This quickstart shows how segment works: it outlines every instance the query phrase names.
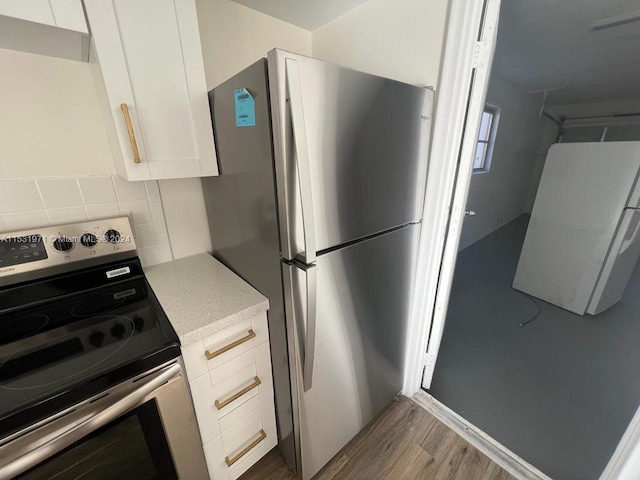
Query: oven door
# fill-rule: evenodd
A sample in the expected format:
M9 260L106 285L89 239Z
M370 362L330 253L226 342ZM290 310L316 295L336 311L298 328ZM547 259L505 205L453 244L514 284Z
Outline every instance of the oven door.
M179 363L173 362L160 368L119 385L34 426L0 441L0 480L18 478L22 480L48 479L67 480L83 478L128 480L167 479L208 479L204 455L186 382Z

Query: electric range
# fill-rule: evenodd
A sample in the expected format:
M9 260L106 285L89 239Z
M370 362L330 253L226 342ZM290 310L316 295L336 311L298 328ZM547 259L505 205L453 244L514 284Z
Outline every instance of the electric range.
M136 394L136 388L166 374L172 381L180 377L185 411L190 415L181 421L196 434L196 447L200 445L192 409L181 369L179 340L146 279L138 256L131 226L127 216L0 235L0 479L22 474L27 479L32 471L51 473L51 455L77 448L104 429L121 421L125 413L139 409L149 395ZM172 464L166 466L166 454L174 451L168 426L159 416L154 422L141 414L138 424L144 439L141 457L149 461L150 477L175 478L186 460L174 456ZM125 398L133 399L137 395L138 400L127 410L89 429L79 438L76 431L86 421L118 408L117 402ZM162 447L154 446L148 437L159 429L165 433ZM131 478L146 478L139 471L139 459L130 465ZM69 466L79 462L72 454L67 453ZM60 440L59 429L70 432L66 440ZM205 465L201 455L196 455L195 465ZM85 463L86 473L98 467L91 463ZM50 439L45 433L54 427L57 434ZM118 478L127 478L127 473L117 471ZM32 458L22 466L20 458Z

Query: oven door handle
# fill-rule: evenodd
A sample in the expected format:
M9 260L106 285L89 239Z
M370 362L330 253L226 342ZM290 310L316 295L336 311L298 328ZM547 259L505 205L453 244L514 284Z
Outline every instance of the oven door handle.
M0 464L0 480L9 479L24 472L46 460L84 437L97 429L106 425L144 402L147 396L176 376L181 373L181 366L176 363L161 370L150 380L143 384L134 391L119 400L115 403L61 434L41 445L33 449L18 453L19 457L6 464ZM0 459L5 458L6 451L11 444L0 447ZM14 459L16 454L11 455Z

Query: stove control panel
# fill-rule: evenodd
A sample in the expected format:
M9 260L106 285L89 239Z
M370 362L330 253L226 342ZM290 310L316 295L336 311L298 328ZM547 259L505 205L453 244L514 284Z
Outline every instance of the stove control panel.
M0 235L0 268L7 266L47 259L48 257L42 237L38 234L24 236L10 236L4 237Z
M133 231L128 217L124 216L65 225L45 227L29 230L0 233L0 280L13 275L86 260L101 259L109 261L108 257L121 253L135 252L136 248Z

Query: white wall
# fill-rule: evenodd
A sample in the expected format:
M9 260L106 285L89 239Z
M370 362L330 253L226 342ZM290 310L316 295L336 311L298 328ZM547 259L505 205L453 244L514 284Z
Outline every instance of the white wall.
M9 50L0 49L0 112L0 179L116 173L97 96L91 66L86 63Z
M630 113L635 113L640 112L640 98L629 98L631 99L609 101L605 102L598 102L560 105L554 105L547 108L549 112L556 116L577 117L583 116L606 115Z
M82 221L116 215L130 215L140 258L144 266L171 260L172 255L157 182L128 182L117 177L104 123L104 118L96 90L94 66L87 63L17 51L0 49L0 111L0 232Z
M356 69L421 86L435 86L437 83L442 54L447 15L448 0L371 0L331 22L315 30L312 37L312 49L314 57L349 66Z
M265 57L267 52L274 48L280 48L307 55L311 55L311 32L268 16L228 0L196 0L199 25L208 89L211 89L260 58ZM201 183L199 179L161 180L160 186L169 233L175 258L181 258L186 256L212 250Z
M24 230L43 226L78 222L107 217L129 215L134 230L134 235L139 256L144 266L165 262L172 259L171 249L166 227L157 181L137 182L128 182L116 176L105 175L103 176L57 176L53 178L24 179L16 180L0 180L0 232Z
M500 116L490 170L485 173L473 174L466 208L476 211L476 217L466 217L461 237L460 249L467 247L527 211L531 208L548 148L555 139L555 128L551 122L538 116L542 98L538 95L529 95L519 88L493 75L491 78L486 101L500 107Z
M265 57L268 51L274 48L280 48L307 55L311 55L311 32L261 13L228 0L196 0L199 27L204 59L207 87L211 89L259 59Z
M584 141L600 141L603 133L604 127L608 126L608 130L605 137L605 141L640 141L640 115L631 117L620 117L613 119L592 119L578 122L587 124L579 127L569 127L577 123L568 119L565 124L565 132L562 140L567 142ZM576 117L605 116L640 112L640 98L631 98L626 100L622 100L576 104L556 105L549 108L550 112L559 117Z
M533 167L531 171L527 198L524 207L524 212L528 213L532 212L537 192L542 175L544 166L549 147L557 141L559 132L559 127L552 121L545 119L537 142L538 147L535 156Z

